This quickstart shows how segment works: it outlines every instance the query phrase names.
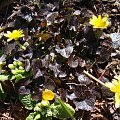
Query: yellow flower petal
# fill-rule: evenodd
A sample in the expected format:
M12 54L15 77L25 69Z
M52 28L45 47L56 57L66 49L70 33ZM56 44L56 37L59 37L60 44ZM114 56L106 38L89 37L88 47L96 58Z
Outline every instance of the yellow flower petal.
M116 92L116 88L115 84L111 83L112 82L109 82L105 83L106 87L108 87L112 92Z
M109 19L107 17L103 17L103 19L101 15L98 15L98 19L97 16L93 15L93 16L94 17L90 18L90 22L89 22L92 26L93 24L93 28L99 28L103 29L108 27L109 26L109 22L107 20Z
M51 90L45 89L45 91L43 91L42 96L43 100L53 100L54 98L54 94Z
M6 40L8 41L6 42L9 42L13 39L11 38Z
M118 83L118 80L114 79L113 79L112 83L115 85L119 84Z
M10 31L6 31L8 32L4 34L5 37L9 37L11 33Z
M94 25L94 23L95 21L91 18L89 23L92 25Z
M94 14L92 17L93 20L97 20L97 18Z
M102 19L105 21L109 20L108 19L108 17L103 17Z
M101 20L101 15L98 15L98 19Z
M8 38L7 42L11 41L12 39L17 40L21 37L25 36L24 35L22 30L13 30L12 32L8 31L6 32L8 33L4 33L4 36Z
M106 22L106 26L107 28L110 24L107 20Z
M115 94L115 108L119 108L120 106L120 95L116 93Z
M120 74L117 78L120 84Z
M115 85L110 82L106 82L108 83L105 83L106 87L111 88L115 86Z
M116 92L117 91L117 87L115 86L113 87L112 87L109 89L113 92Z
M116 78L119 80L113 79L112 83L110 82L105 83L106 87L110 88L111 91L115 93L115 101L114 99L115 103L115 107L117 108L120 107L120 75Z

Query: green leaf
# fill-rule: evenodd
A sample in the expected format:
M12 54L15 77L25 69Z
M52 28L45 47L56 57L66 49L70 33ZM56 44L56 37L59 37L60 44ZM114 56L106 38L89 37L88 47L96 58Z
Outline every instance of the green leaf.
M1 93L4 93L1 83L0 84L0 89Z
M74 115L75 111L73 107L66 103L61 100L62 99L57 98L57 99L59 103L62 107L62 108L66 113L67 114L68 114L71 119L74 120L75 120Z
M19 80L20 80L25 77L20 74L16 74L18 75L15 75L16 81L15 79L15 83L19 82Z
M40 113L39 113L35 116L34 120L39 120L41 117Z
M73 120L75 120L74 116L75 110L71 107L73 106L68 105L70 104L65 103L61 100L59 101L57 102L59 103L56 102L51 105L51 109L53 116L53 117L58 118L63 120L64 118L68 118L69 117Z
M35 117L34 113L30 113L28 117L27 116L26 120L34 120L34 115Z
M51 110L53 115L53 117L58 118L62 120L65 118L68 118L69 116L69 115L62 107L59 103L57 104L53 103L51 106Z
M36 103L35 100L34 102L31 96L31 94L27 94L21 95L20 93L19 98L19 99L23 105L24 105L26 109L31 110L35 107Z
M8 80L9 76L10 75L0 75L0 81L5 82L3 81Z
M101 36L103 32L104 31L100 30L96 29L98 30L94 31L95 37L97 38L101 37Z
M51 116L47 117L46 116L45 120L53 120Z
M1 83L0 84L0 99L3 100L6 98L6 94L3 89Z

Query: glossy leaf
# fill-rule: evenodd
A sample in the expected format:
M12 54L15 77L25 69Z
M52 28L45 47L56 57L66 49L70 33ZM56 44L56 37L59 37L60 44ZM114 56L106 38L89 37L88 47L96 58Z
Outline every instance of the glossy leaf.
M66 112L64 113L68 114L69 117L73 120L75 120L74 116L75 110L72 108L73 107L68 104L63 102L61 99L57 98L57 99L59 103L62 107L62 109Z
M23 94L25 95L21 94L19 95L19 99L23 105L24 105L26 109L31 110L35 107L35 101L32 100L31 94Z
M85 99L85 100L80 102L76 101L73 100L73 102L75 105L77 110L81 109L82 110L86 110L87 111L95 109L94 108L94 106L95 100L91 98L87 99Z
M35 113L34 115L34 113L30 113L28 117L27 116L26 120L34 120Z
M63 57L68 58L69 58L71 54L73 51L73 46L68 46L70 45L66 46L67 47L62 49L58 46L56 46L55 50L58 52L56 53L60 53Z
M3 81L8 80L9 76L10 75L0 75L0 81Z

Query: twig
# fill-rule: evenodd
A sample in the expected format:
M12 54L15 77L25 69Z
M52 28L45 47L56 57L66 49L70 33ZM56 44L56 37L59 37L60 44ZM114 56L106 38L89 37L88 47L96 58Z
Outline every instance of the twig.
M92 75L86 71L85 70L82 72L88 76L102 85L106 87L107 87L104 83Z

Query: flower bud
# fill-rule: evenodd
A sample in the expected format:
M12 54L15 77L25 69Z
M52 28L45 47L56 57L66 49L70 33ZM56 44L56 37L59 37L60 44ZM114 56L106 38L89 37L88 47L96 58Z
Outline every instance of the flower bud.
M15 68L13 64L9 64L8 67L13 70Z
M19 70L24 70L24 67L20 66L19 65Z
M50 110L48 110L46 116L46 117L51 116L52 116L52 111Z
M23 78L24 77L20 74L18 74L14 76L17 78L15 79L19 80Z
M41 102L40 102L36 105L39 107L41 107Z
M18 64L18 61L14 61L13 64L15 66L19 65Z
M34 109L34 111L40 111L40 107L36 106Z
M42 106L46 106L46 107L50 105L49 101L46 100L42 100L41 103Z
M11 70L12 74L17 74L17 71L15 70Z
M20 66L23 66L23 63L20 61L19 61L16 63Z

